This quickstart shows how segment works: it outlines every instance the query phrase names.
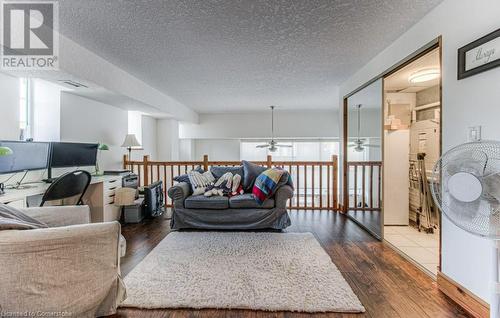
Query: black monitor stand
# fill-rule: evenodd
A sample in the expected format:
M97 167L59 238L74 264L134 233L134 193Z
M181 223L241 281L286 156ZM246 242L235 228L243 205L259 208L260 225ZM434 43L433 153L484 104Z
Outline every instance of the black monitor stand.
M47 178L42 180L43 182L48 183L52 183L54 179L52 177L52 168L49 166L47 170Z

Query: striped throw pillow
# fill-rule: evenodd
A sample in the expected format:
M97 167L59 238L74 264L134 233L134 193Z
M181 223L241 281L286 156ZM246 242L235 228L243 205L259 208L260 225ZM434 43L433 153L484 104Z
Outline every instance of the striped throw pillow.
M201 173L197 171L192 171L188 173L188 177L190 181L193 191L193 195L202 194L205 192L205 188L208 186L213 185L215 179L211 172L209 171L202 173Z

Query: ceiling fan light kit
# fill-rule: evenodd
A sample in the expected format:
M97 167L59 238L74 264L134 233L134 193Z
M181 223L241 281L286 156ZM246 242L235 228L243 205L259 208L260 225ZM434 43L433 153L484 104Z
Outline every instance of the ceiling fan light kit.
M293 147L291 145L287 145L279 144L274 138L274 112L275 106L270 106L271 112L271 140L270 142L265 144L257 145L256 148L266 148L271 152L275 152L277 151L279 147L289 148Z
M365 142L366 140L361 138L360 135L361 115L361 110L362 104L358 104L357 106L356 104L357 112L357 138L353 142L348 145L348 147L352 148L356 152L362 152L368 147L377 148L381 147L379 145L375 145L367 144Z

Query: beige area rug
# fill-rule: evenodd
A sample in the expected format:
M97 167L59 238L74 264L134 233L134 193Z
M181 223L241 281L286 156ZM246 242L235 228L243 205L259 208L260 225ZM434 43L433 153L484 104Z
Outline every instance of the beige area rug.
M128 297L121 306L144 308L193 308L248 309L273 311L328 312L364 312L364 308L340 272L311 233L261 233L239 232L173 232L168 235L146 258L125 277Z

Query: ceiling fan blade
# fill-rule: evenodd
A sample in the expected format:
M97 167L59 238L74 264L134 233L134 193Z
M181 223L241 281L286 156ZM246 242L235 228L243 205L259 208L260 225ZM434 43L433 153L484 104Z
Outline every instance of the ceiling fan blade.
M363 144L363 147L379 148L380 148L380 145L365 144Z
M257 145L256 148L267 148L271 146L268 144L263 144L261 145Z
M276 147L281 147L292 148L292 145L287 145L279 144L275 144Z

